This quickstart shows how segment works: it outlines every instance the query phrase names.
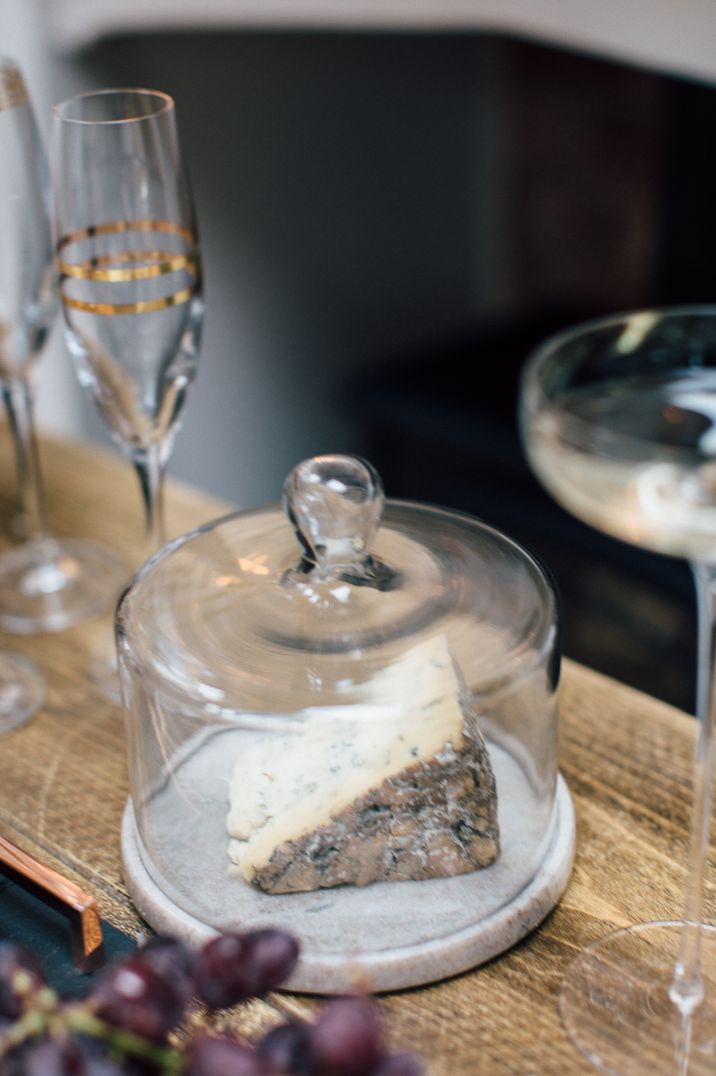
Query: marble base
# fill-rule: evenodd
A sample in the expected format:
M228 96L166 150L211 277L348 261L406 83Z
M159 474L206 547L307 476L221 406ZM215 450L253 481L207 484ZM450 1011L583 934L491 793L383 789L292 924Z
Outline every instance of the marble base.
M550 835L543 860L532 880L510 900L485 917L474 903L475 922L451 933L449 915L434 915L432 938L422 937L416 944L391 947L391 936L378 930L386 900L398 901L403 922L409 923L419 901L423 911L426 888L434 882L385 883L356 890L354 886L323 891L338 910L344 894L349 893L353 904L359 901L364 948L341 948L344 937L340 914L322 913L321 941L328 944L318 951L304 940L305 911L297 906L293 923L283 913L280 925L292 931L303 943L301 959L286 987L290 991L323 994L344 992L358 987L375 992L398 990L436 981L466 971L504 952L535 928L556 904L567 885L574 858L575 840L574 810L567 786L559 775ZM126 803L122 828L122 846L125 880L138 911L157 932L178 935L193 944L201 944L217 931L182 909L162 892L146 870L131 802ZM465 897L472 900L469 880L474 874L449 880L453 886L465 886ZM242 930L268 925L265 920L255 922L240 916ZM269 909L276 897L261 894Z

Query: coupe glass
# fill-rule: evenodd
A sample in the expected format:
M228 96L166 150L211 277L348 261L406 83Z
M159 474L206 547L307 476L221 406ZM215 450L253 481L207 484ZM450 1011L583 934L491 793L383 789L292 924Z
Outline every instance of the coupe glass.
M167 94L144 89L107 89L75 97L55 107L53 129L56 253L66 338L81 384L93 398L112 435L130 459L139 477L146 519L147 552L153 552L165 541L161 494L164 471L196 368L203 312L199 249L193 206L180 155L174 101ZM94 676L109 696L117 697L116 657L108 648Z
M68 539L60 541L49 536L43 516L38 457L33 425L33 370L57 308L48 207L49 188L47 166L22 74L11 60L0 60L0 321L0 386L16 450L23 518L27 541L0 559L0 627L12 632L58 631L99 612L111 602L124 570L115 556L102 547L89 541Z
M716 1069L716 927L704 925L704 877L709 843L716 712L714 664L716 649L716 306L638 312L596 321L563 333L544 344L525 366L521 397L521 425L530 461L544 485L565 508L596 528L637 546L690 560L697 589L699 634L697 700L699 735L696 748L688 882L683 921L642 924L621 930L587 948L569 968L561 992L562 1019L573 1041L596 1068L612 1073L713 1073Z

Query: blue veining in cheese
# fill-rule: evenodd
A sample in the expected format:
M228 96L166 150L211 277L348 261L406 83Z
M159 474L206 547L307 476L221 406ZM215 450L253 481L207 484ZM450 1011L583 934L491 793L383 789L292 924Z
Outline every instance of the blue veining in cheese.
M348 841L345 823L353 808L376 813L389 809L386 799L408 818L414 779L405 786L405 775L417 774L421 783L439 782L448 765L453 782L460 777L460 759L478 783L492 777L483 741L476 727L468 733L457 676L443 638L438 636L414 648L399 661L377 674L366 687L366 704L307 709L294 734L278 736L268 735L248 746L236 764L230 786L230 809L227 819L230 858L247 881L261 881L262 872L275 860L290 858L291 850L300 848L305 857L313 834L326 834L343 819L340 836ZM451 804L459 798L448 781L440 796L446 826L450 824ZM314 841L313 866L307 873L321 874L321 857L328 853ZM397 817L383 824L402 834L405 828ZM461 797L465 798L464 781L457 780ZM481 789L494 801L494 779L492 790ZM372 794L378 792L378 803L368 803ZM386 853L391 843L383 832ZM323 872L335 876L335 865ZM319 879L317 884L337 884ZM402 782L390 787L400 775ZM291 884L301 884L297 876Z

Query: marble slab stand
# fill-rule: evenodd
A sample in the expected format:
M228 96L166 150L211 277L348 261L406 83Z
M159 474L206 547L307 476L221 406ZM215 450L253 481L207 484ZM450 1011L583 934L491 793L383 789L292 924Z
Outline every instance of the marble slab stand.
M361 890L367 947L359 953L340 954L340 938L336 938L336 952L313 953L304 947L300 961L285 989L296 992L327 994L349 991L360 984L375 992L392 991L434 982L473 968L504 952L533 930L555 906L567 886L573 863L575 847L575 815L570 795L562 776L558 777L552 836L542 863L531 882L502 907L471 925L450 934L449 922L436 923L436 937L410 946L390 949L390 939L377 937L372 926L376 886ZM180 908L161 891L144 866L133 809L129 801L123 814L122 847L125 881L138 911L157 932L176 935L199 945L217 932ZM411 915L410 901L419 901L422 883L388 883L401 890L400 898L405 918ZM293 932L300 938L302 913L297 916ZM251 929L253 924L246 922L243 929Z

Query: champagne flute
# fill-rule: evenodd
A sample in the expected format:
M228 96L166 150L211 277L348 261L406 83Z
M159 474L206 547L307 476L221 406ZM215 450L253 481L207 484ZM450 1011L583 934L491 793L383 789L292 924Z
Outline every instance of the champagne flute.
M16 450L21 502L28 540L0 558L0 627L16 632L58 631L98 613L112 601L124 569L116 557L97 543L76 539L59 540L49 536L43 514L39 462L33 422L33 371L56 311L56 294L48 206L49 183L46 161L21 72L11 60L0 60L0 288L0 386Z
M521 389L521 425L530 463L545 486L564 507L596 528L635 545L661 553L686 557L692 565L697 595L699 633L697 699L699 734L696 748L688 878L683 921L635 924L590 945L569 967L559 996L563 1020L570 1037L596 1068L608 1073L713 1073L716 1069L716 927L704 923L704 881L709 843L716 722L714 659L716 652L716 307L686 307L640 312L598 320L566 332L546 342L527 363Z
M35 665L19 655L0 652L0 734L10 731L26 721L40 706L44 697L44 680ZM15 109L20 105L24 105L27 97L21 74L10 60L0 60L0 113ZM5 118L0 116L0 132L7 131L7 125L1 121ZM5 367L0 352L0 372ZM22 457L18 455L18 463Z
M165 93L144 89L108 89L79 95L55 107L53 126L53 171L55 198L56 260L67 344L81 384L93 399L116 442L129 457L138 475L145 513L147 552L153 552L165 541L162 502L163 475L197 364L203 312L200 260L193 205L180 155L174 100ZM119 696L114 650L95 669L93 676L110 698Z

